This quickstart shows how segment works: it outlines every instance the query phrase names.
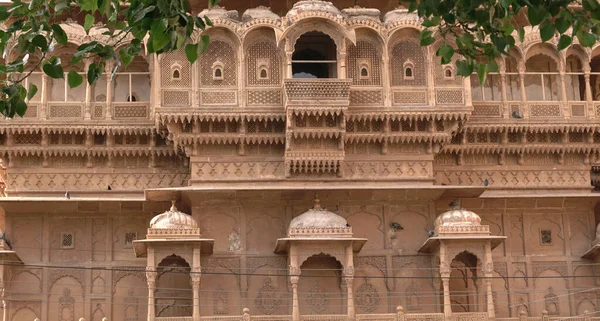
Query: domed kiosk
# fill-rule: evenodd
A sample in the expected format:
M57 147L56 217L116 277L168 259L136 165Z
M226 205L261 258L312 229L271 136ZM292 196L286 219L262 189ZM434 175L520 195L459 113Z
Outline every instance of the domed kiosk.
M312 256L323 255L329 256L338 261L342 266L342 273L346 283L347 293L347 312L349 320L355 320L354 300L352 286L354 274L354 254L361 250L368 239L353 237L352 228L343 217L321 207L319 199L315 198L314 207L291 220L286 237L278 239L274 253L288 255L288 261L290 281L292 288L293 301L292 308L292 321L300 321L300 314L298 298L298 284L300 277L302 264Z
M148 321L158 318L156 306L161 306L161 288L158 283L157 275L164 275L175 269L179 271L179 277L182 271L189 272L189 278L191 285L189 298L182 298L186 304L182 304L182 309L175 311L168 317L190 317L194 320L200 320L200 299L199 295L201 272L200 259L202 255L210 255L213 251L214 239L201 239L200 230L196 221L192 216L177 210L173 199L171 208L165 212L154 217L150 222L147 232L146 239L133 241L136 257L147 257L146 275L148 286ZM185 314L177 315L181 311ZM191 309L186 309L191 305ZM190 310L192 314L188 315Z
M480 295L482 305L487 307L487 317L491 319L495 317L491 279L493 272L492 250L504 241L507 237L491 235L489 225L481 225L481 219L479 215L460 206L460 202L456 200L450 203L450 209L438 216L434 222L434 228L433 233L420 248L418 252L432 254L439 257L440 263L439 270L443 287L444 307L444 313L448 319L452 314L450 294L450 283L451 265L456 258L467 256L473 259L473 269L483 270L485 285L485 297Z

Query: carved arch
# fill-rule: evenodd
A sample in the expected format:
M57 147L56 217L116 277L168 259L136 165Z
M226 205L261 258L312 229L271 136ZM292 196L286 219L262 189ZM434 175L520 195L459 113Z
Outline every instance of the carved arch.
M335 42L338 52L343 48L345 48L345 39L348 39L351 43L356 44L356 34L354 30L348 30L342 26L327 19L319 18L312 18L308 21L303 19L284 31L276 40L279 45L283 39L286 39L286 50L294 52L295 45L298 39L304 34L312 31L321 32L327 35Z

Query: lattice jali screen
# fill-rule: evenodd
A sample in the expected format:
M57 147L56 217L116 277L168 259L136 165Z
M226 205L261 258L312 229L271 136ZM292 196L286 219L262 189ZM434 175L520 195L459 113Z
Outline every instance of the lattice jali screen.
M463 85L463 77L457 76L454 68L458 59L458 55L454 55L454 56L450 63L446 65L442 65L439 57L433 57L434 64L433 71L434 73L435 85ZM433 52L437 52L437 50L441 47L442 43L440 40L434 47ZM444 67L450 67L452 76L453 77L447 77L445 73L447 69Z
M464 91L461 89L436 89L436 98L437 104L446 105L459 105L464 104Z
M164 88L191 88L191 66L182 48L176 51L164 54L161 59L161 86ZM178 79L173 77L173 73L177 68L179 75Z
M207 51L200 56L200 86L206 86L210 87L215 86L235 86L237 83L236 52L230 44L222 40L211 39L211 41ZM222 64L222 79L213 79L213 68L216 63Z
M104 117L104 111L106 107L106 106L101 104L97 104L92 107L92 117L95 119L103 119Z
M538 117L560 117L561 115L560 105L558 104L531 104L530 106L529 104L530 116L531 118Z
M381 65L380 58L381 54L376 44L367 40L358 40L356 46L350 45L348 49L347 60L347 70L348 78L353 79L353 85L381 85ZM369 68L369 72L367 77L361 77L360 71L361 67L361 62L366 62Z
M393 93L393 105L427 105L427 90L414 91L400 90L394 90Z
M350 106L359 106L380 105L383 103L383 94L381 90L350 90Z
M38 107L40 107L36 104L28 104L27 109L23 117L24 118L37 118L38 116Z
M191 105L190 102L190 91L162 90L162 106L187 106Z
M496 118L502 116L502 113L501 104L488 104L480 105L474 104L473 107L472 117L492 117Z
M278 85L281 83L281 69L282 65L281 58L274 40L262 36L260 39L250 46L249 46L245 52L247 69L247 83L249 86ZM267 77L265 78L259 78L258 59L266 59L269 63Z
M208 92L200 92L200 105L235 105L237 102L237 91L221 91L215 92L212 91Z
M571 116L574 117L585 117L586 115L585 108L586 110L586 105L583 103L574 103L570 105L571 111Z
M49 112L49 118L83 118L83 104L70 104L68 105L64 103L60 103L56 104L48 104Z
M282 91L277 89L275 90L247 90L247 104L250 106L279 106L283 104L282 95Z
M143 118L148 118L148 105L144 104L124 104L122 105L114 105L113 118L118 119Z
M392 86L427 86L427 65L425 48L420 46L418 40L403 39L397 43L392 47L391 62ZM412 70L414 79L410 80L404 78L404 65L409 59L414 65L413 70Z
M41 142L41 134L39 133L23 133L19 134L14 134L14 144L17 145L39 145Z
M510 107L510 115L513 115L515 112L522 116L523 115L522 111L521 106L520 104L511 104Z

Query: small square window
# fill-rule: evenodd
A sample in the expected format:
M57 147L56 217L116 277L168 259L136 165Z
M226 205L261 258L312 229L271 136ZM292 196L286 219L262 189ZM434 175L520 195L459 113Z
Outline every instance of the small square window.
M73 249L74 247L74 234L72 233L61 233L60 236L60 248L63 249Z
M552 245L552 231L550 230L540 230L540 239L541 245Z
M125 233L124 242L124 248L132 248L133 246L133 241L137 240L137 232L127 232Z

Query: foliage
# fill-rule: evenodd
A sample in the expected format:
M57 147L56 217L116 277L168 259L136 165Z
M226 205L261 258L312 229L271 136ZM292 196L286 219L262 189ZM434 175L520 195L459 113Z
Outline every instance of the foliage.
M424 29L421 33L420 41L422 45L432 44L437 37L442 37L444 43L436 52L444 64L450 61L454 55L458 55L457 68L458 75L468 76L477 71L480 82L483 83L487 74L498 70L497 59L503 55L507 55L518 41L522 42L525 34L524 25L538 27L542 41L548 41L558 36L557 46L560 51L571 45L575 39L585 47L592 47L600 35L600 3L596 0L410 0L409 11L417 13L423 20Z
M26 100L32 98L39 90L33 83L28 89L23 86L25 79L35 70L41 66L42 71L51 78L60 79L65 77L64 67L77 64L82 61L92 61L86 71L87 83L92 84L99 79L109 61L113 61L114 65L110 71L112 78L118 69L131 63L140 52L144 42L146 52L160 54L185 47L187 58L193 63L207 47L209 42L208 36L202 36L197 44L185 44L196 28L202 30L213 24L208 17L192 16L188 0L130 0L123 2L114 0L15 0L8 6L0 6L0 21L7 27L0 31L0 50L3 54L0 70L0 112L9 118L15 115L23 116L27 108ZM107 31L102 34L110 38L109 44L102 44L96 41L89 41L78 46L75 53L70 61L62 61L55 53L57 48L68 43L68 36L61 24L61 17L81 16L86 33L97 23ZM66 75L69 88L77 87L84 82L83 76L72 70ZM40 57L39 62L27 64L32 56ZM221 0L209 0L209 7L216 5Z

